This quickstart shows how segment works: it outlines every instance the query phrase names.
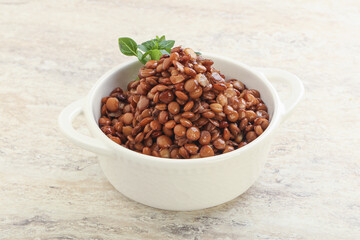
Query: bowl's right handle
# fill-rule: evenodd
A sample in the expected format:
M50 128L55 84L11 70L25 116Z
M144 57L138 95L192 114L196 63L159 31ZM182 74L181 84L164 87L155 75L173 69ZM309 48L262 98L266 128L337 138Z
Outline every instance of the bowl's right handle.
M72 123L75 118L76 117L83 112L84 99L80 99L80 100L73 102L63 109L58 118L58 122L61 130L64 135L75 144L82 148L95 153L102 155L112 157L112 150L99 140L86 135L84 135L75 130Z
M295 107L299 102L303 96L304 94L304 86L302 82L298 77L291 73L286 71L274 68L256 68L259 72L264 74L268 80L272 83L280 83L284 84L288 86L290 91L289 97L286 99L281 99L281 101L284 107L284 115L282 119L282 121L286 120L291 114Z

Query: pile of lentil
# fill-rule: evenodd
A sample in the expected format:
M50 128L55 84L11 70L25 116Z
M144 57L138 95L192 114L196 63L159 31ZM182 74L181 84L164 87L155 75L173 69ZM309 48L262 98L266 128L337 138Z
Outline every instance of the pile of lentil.
M138 75L139 79L129 83L126 92L120 88L114 89L108 97L101 98L101 115L99 122L102 131L113 141L125 147L140 153L159 157L172 158L191 158L208 157L229 152L242 147L256 139L269 126L269 115L267 111L267 107L260 97L260 93L254 89L247 89L243 83L235 79L225 80L225 76L213 67L213 61L202 57L189 48L174 47L169 55L163 55L159 61L153 60L148 61L139 71Z

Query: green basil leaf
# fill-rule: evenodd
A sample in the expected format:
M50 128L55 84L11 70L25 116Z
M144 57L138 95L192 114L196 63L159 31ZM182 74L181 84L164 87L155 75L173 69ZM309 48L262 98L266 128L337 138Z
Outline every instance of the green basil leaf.
M147 51L144 55L143 53L143 56L141 62L145 64L147 61L151 60L150 54L152 50Z
M162 41L166 40L165 37L165 35L164 35L160 37L158 36L156 36L156 40L159 42L163 42Z
M131 56L137 56L137 45L135 41L130 38L124 37L118 39L119 43L120 50L124 55Z
M158 41L154 40L152 41L154 41L154 45L153 49L159 49L159 45Z
M138 48L143 51L146 52L149 50L151 49L147 49L147 47L143 45L138 45Z
M159 47L161 49L168 49L173 47L175 43L175 41L173 40L168 40L160 42Z
M137 50L137 56L140 60L143 56L143 53L142 52Z
M144 42L141 44L143 46L148 50L144 52L146 52L152 49L153 49L154 45L155 45L153 41L151 40Z
M150 51L151 58L154 60L159 60L162 55L163 55L160 51L159 49L154 49Z
M139 61L142 61L143 57L143 53L142 52L137 50L137 57Z
M163 35L159 40L159 42L165 41L165 35Z
M198 55L202 55L202 53L200 52L195 52L197 56Z
M124 37L119 39L119 44L120 50L124 55L131 56L136 56L140 62L144 64L151 59L155 60L159 60L163 54L171 54L171 49L174 45L175 41L173 40L166 40L164 35L160 37L156 36L155 38L145 42L139 45L137 45L135 41L130 38Z
M170 54L167 50L163 49L158 50L164 55L166 54Z
M143 58L147 57L150 53L152 51L150 50L148 51L145 53L144 52Z

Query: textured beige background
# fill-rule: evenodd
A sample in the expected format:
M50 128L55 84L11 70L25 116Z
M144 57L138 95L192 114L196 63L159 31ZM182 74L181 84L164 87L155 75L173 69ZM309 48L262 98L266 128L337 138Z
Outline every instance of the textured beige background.
M200 1L172 3L168 1L100 1L94 0L58 1L0 0L0 239L244 239L360 239L360 113L360 4L358 0L346 1ZM207 210L183 213L156 210L131 201L120 194L105 179L94 155L73 145L58 132L57 117L63 107L86 94L98 77L110 68L129 59L119 53L117 42L118 36L130 36L139 41L146 40L157 34L164 34L178 43L198 50L222 54L254 66L283 68L302 77L306 90L306 95L294 114L283 126L273 144L266 167L260 178L246 193L227 204ZM82 131L86 132L83 119L79 118L75 123Z

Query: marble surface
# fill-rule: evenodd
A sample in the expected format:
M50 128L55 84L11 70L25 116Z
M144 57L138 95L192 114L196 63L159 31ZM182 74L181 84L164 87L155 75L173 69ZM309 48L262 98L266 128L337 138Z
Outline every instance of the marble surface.
M360 239L360 70L360 5L358 0L334 1L323 0L269 1L182 1L177 3L168 1L111 1L89 0L61 1L0 0L0 239L218 239ZM239 60L253 66L282 68L295 73L303 80L306 90L305 97L292 116L283 125L273 143L265 169L258 180L245 194L226 204L209 209L192 212L175 212L163 211L144 206L128 199L115 190L107 181L100 169L95 155L73 145L60 134L56 119L62 108L86 94L94 83L106 70L129 59L119 53L117 42L118 36L130 36L139 41L150 39L156 34L164 34L178 43L202 51L217 53ZM75 123L81 132L87 133L81 116Z

